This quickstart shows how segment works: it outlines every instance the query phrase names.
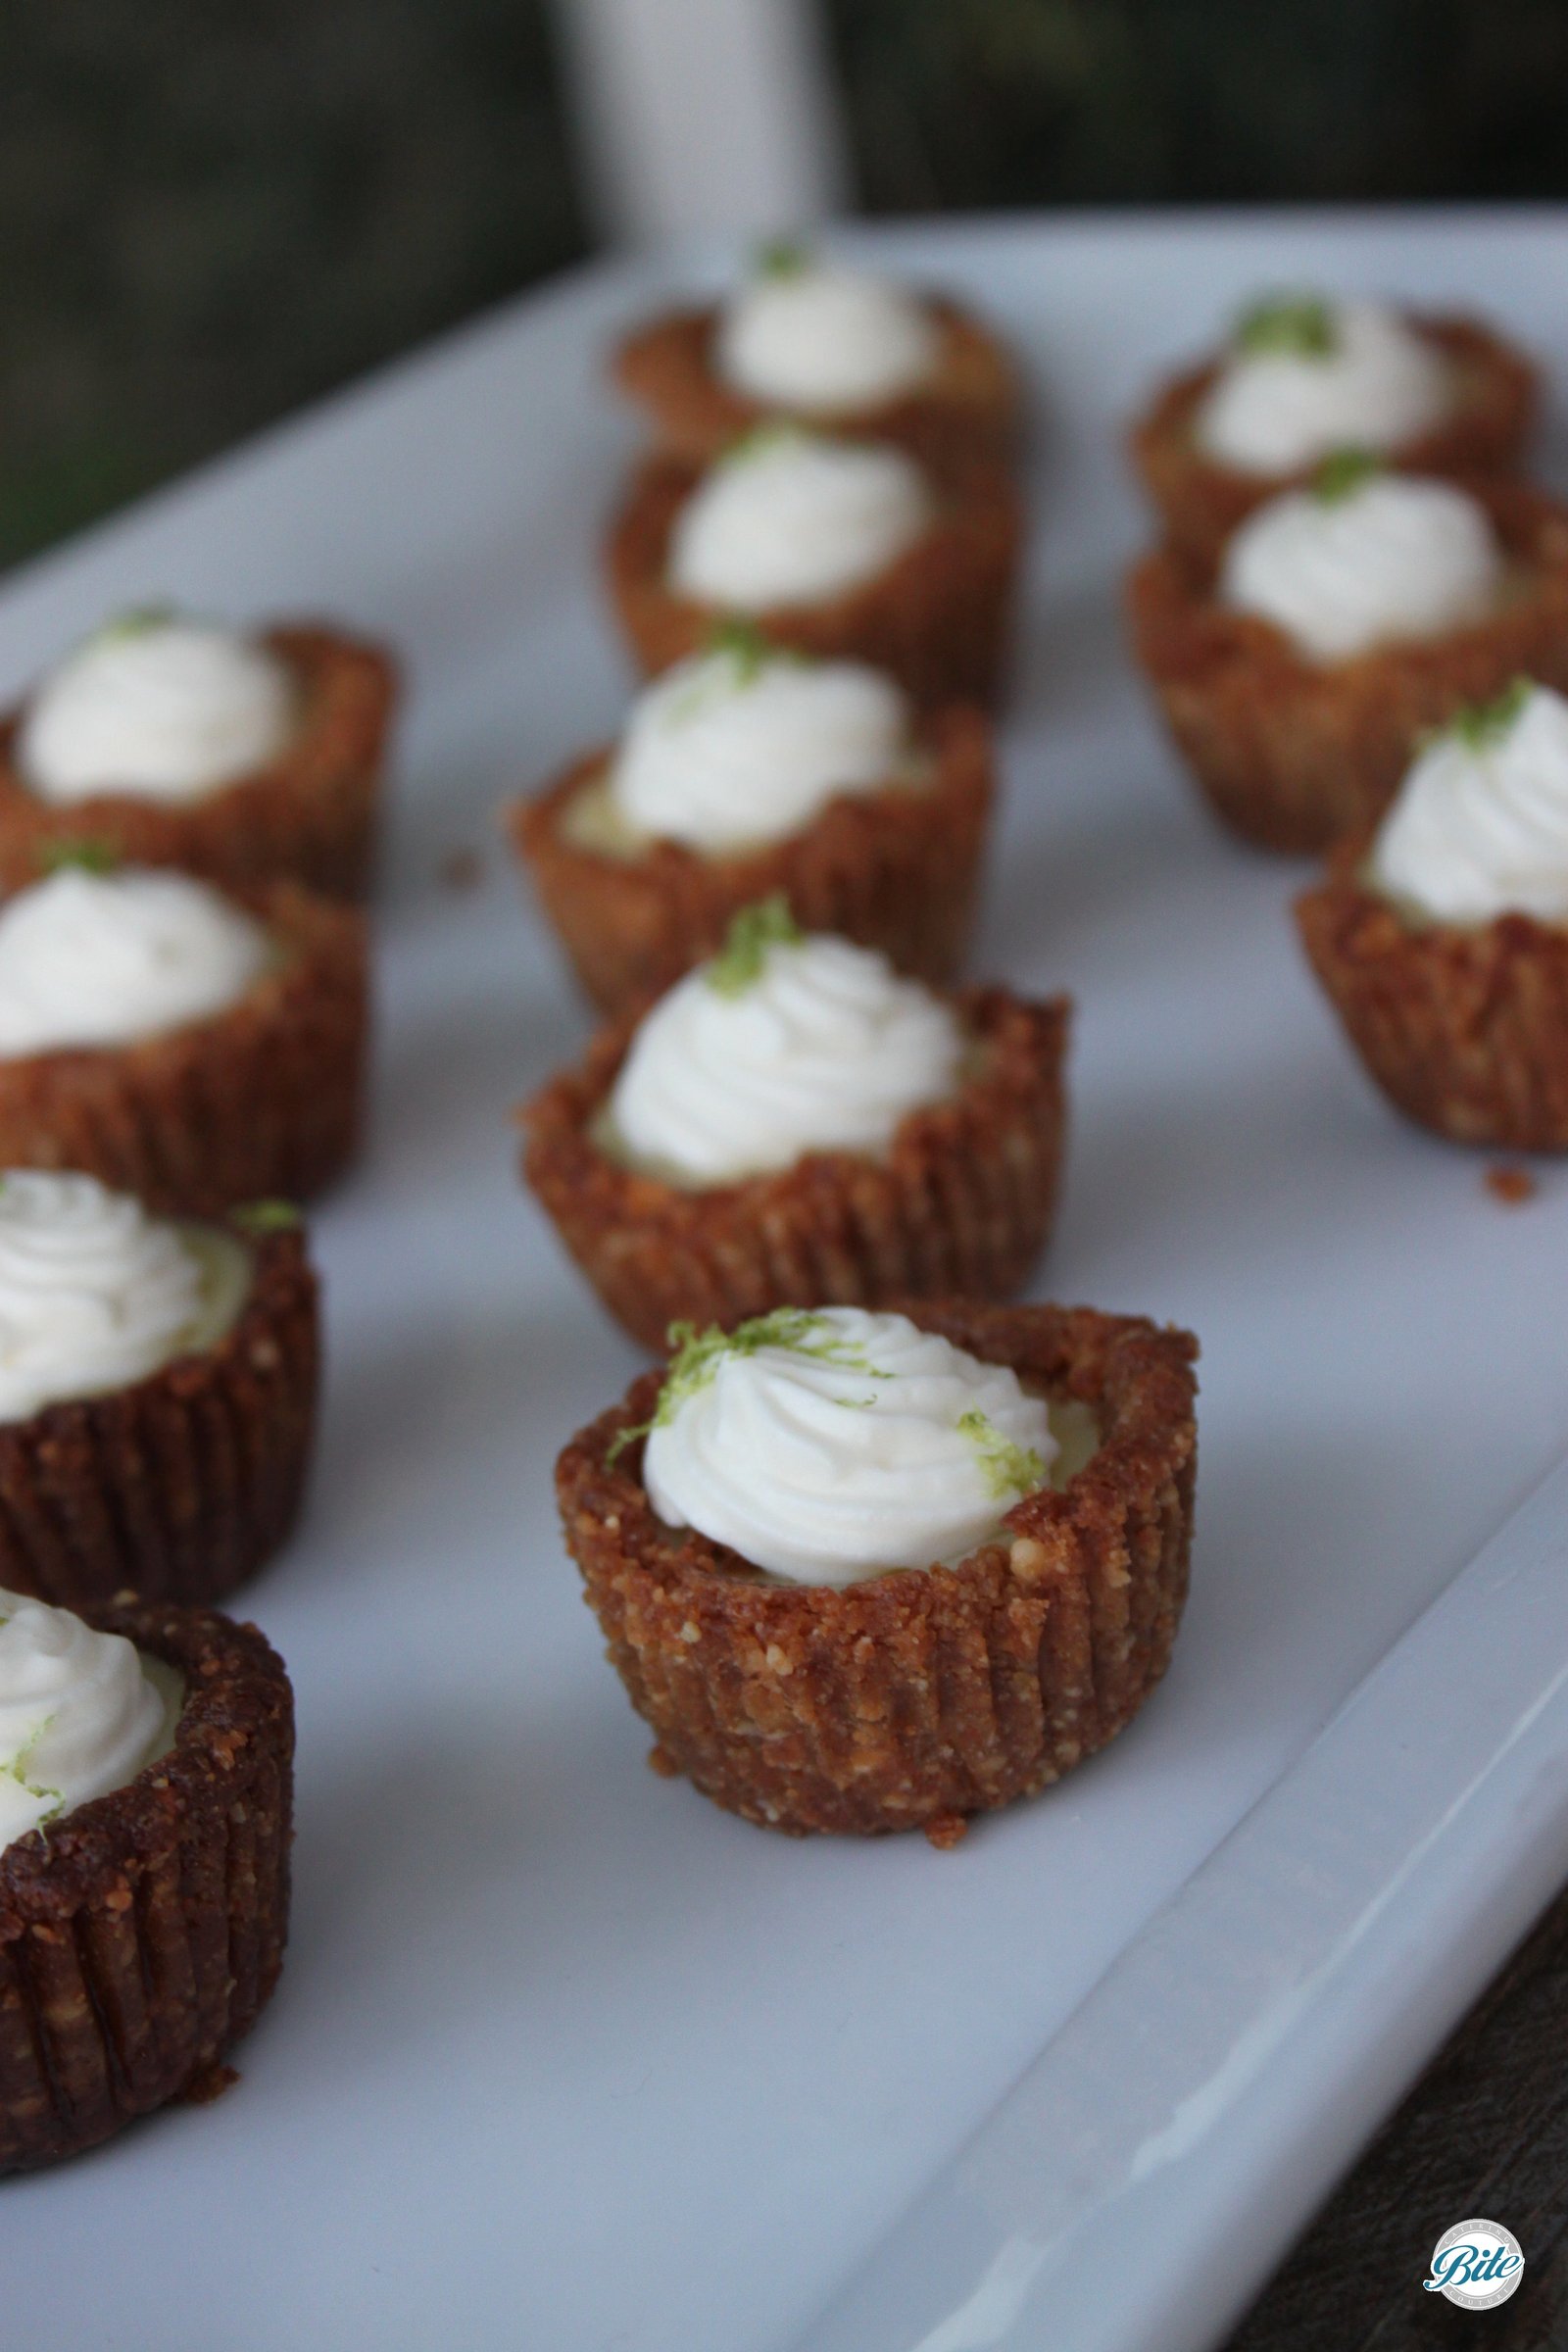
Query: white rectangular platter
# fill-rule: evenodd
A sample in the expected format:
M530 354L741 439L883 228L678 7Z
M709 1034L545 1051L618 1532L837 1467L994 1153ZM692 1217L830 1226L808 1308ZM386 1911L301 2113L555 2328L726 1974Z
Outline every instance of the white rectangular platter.
M584 1040L588 1023L493 842L496 804L614 725L629 680L594 585L596 540L632 440L598 372L612 329L675 287L673 272L586 271L340 399L27 572L0 597L0 688L10 689L109 608L165 594L234 615L325 611L383 632L407 653L413 692L382 902L376 1109L364 1167L319 1215L332 1365L318 1483L301 1538L242 1600L289 1660L301 1718L296 1919L284 1984L218 2107L165 2113L88 2159L0 2191L0 2340L38 2352L1175 2352L1211 2343L1335 2172L1567 1869L1568 1487L1554 1481L1464 1582L1455 1581L1560 1454L1568 1419L1567 1179L1511 1211L1484 1193L1481 1163L1398 1125L1354 1069L1306 975L1286 915L1300 871L1243 854L1203 819L1156 736L1117 634L1117 577L1143 527L1115 445L1138 396L1260 283L1315 281L1486 308L1568 377L1564 215L1032 220L880 232L888 262L962 289L1027 356L1040 407L1034 541L1001 821L976 970L1078 998L1072 1152L1050 1295L1182 1321L1202 1336L1200 1525L1191 1606L1170 1677L1128 1735L1051 1795L980 1826L959 1849L772 1838L656 1776L560 1544L550 1482L557 1447L636 1367L515 1184L509 1106ZM460 895L439 869L466 846L485 848L485 883Z

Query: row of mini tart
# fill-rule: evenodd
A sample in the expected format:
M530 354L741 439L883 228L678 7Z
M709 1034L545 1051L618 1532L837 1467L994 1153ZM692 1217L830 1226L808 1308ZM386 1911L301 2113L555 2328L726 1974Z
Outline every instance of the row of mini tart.
M383 650L323 626L295 623L249 635L161 608L122 614L67 654L0 722L0 893L24 888L74 844L144 866L173 866L240 890L287 879L334 898L363 898L371 880L380 792L397 688L396 667Z
M318 1288L296 1217L272 1203L204 1223L161 1220L89 1176L16 1168L0 1177L0 2174L76 2153L168 2099L221 2089L223 2055L259 2015L278 1976L287 1929L294 1707L286 1673L259 1634L207 1610L277 1549L298 1512L314 1441L318 1362Z
M1129 601L1135 647L1177 747L1220 819L1249 842L1289 853L1319 850L1381 816L1424 731L1501 692L1518 673L1568 685L1568 509L1511 475L1531 407L1522 388L1511 412L1518 429L1487 436L1475 421L1498 406L1482 395L1493 376L1530 385L1527 366L1473 328L1410 320L1372 305L1302 302L1267 306L1244 318L1226 361L1207 370L1183 431L1194 464L1212 468L1224 456L1240 485L1228 528L1198 532L1165 505L1166 541L1132 571ZM1490 374L1473 355L1490 350Z
M820 657L859 659L895 677L921 708L997 700L1005 663L1022 525L1014 459L1022 415L1018 378L996 339L956 308L818 257L773 249L718 306L658 318L620 346L615 372L652 423L656 445L637 470L611 534L607 564L612 605L642 671L654 676L692 654L723 619L744 619L769 642Z
M998 1304L1025 1283L1050 1230L1061 1163L1067 1007L986 987L948 992L969 931L994 789L989 727L1016 545L1017 500L1006 478L1018 405L999 353L958 316L785 256L721 310L659 322L623 349L621 377L651 407L663 448L642 472L612 541L612 585L629 638L653 673L622 736L514 811L515 843L589 996L612 1016L580 1066L548 1082L524 1108L526 1178L603 1301L635 1339L671 1358L563 1451L557 1481L565 1536L626 1691L657 1737L651 1762L753 1822L791 1834L923 1831L949 1846L972 1816L1036 1791L1119 1732L1165 1669L1186 1592L1195 1463L1193 1341L1134 1318ZM911 382L876 373L912 344ZM920 528L944 491L945 529Z
M1217 814L1246 840L1279 851L1331 851L1327 877L1298 902L1298 923L1312 965L1371 1075L1397 1108L1451 1140L1525 1150L1568 1150L1568 507L1505 473L1519 462L1536 396L1529 364L1471 322L1405 318L1372 304L1298 299L1260 306L1243 318L1226 357L1171 388L1134 434L1133 452L1166 525L1166 544L1136 566L1128 588L1135 642L1173 737Z

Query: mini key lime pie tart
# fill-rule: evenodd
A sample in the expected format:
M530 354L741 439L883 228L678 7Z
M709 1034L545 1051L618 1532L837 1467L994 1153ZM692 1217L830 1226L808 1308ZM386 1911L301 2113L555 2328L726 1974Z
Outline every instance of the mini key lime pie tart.
M719 303L668 312L629 335L615 354L614 372L621 387L644 413L662 449L681 459L704 465L761 422L780 417L895 444L942 459L972 450L1008 458L1019 436L1021 398L1016 372L999 340L968 313L944 298L924 296L798 245L763 247L742 281Z
M71 1607L99 1606L121 1597L201 1604L222 1598L269 1560L293 1530L314 1443L318 1366L318 1292L297 1214L284 1203L257 1203L218 1223L167 1223L86 1175L13 1169L0 1176L0 1585Z
M770 641L812 656L857 660L889 673L922 707L997 700L1005 657L1021 527L1020 501L1006 469L990 459L966 457L937 467L891 444L855 441L786 426L762 426L707 467L659 456L640 468L612 535L608 559L612 598L644 673L657 674L699 649L725 616L749 618Z
M95 1608L80 1616L0 1589L0 2175L78 2154L171 2099L210 2097L222 2083L221 2060L267 2005L279 1974L288 1926L293 1738L293 1696L282 1664L257 1632L206 1612L145 1605Z
M931 1294L1004 1298L1022 1287L1045 1246L1054 1214L1065 1124L1062 1073L1069 1007L1063 999L1036 1004L994 987L945 997L896 973L885 956L833 937L803 935L778 899L737 916L723 954L686 976L646 1014L607 1029L578 1069L560 1074L525 1106L525 1178L604 1302L633 1337L658 1353L672 1321L733 1325L777 1304L861 1303Z
M877 1833L922 1827L936 1844L952 1843L969 1817L1036 1791L1111 1739L1135 1714L1166 1667L1186 1593L1196 1460L1194 1341L1141 1320L1051 1306L1000 1307L948 1300L893 1311L783 1309L729 1332L679 1333L672 1364L647 1375L563 1451L557 1482L566 1540L632 1702L657 1734L654 1762L753 1822L789 1832Z
M731 625L640 696L617 745L596 751L511 812L510 827L542 906L589 996L603 1010L617 1012L662 989L720 944L739 909L781 892L803 926L882 949L901 969L940 983L957 969L971 929L993 793L990 728L979 710L959 707L921 718L893 679L858 662L813 660L771 647L748 627Z
M369 885L385 747L396 696L395 666L381 650L326 628L294 624L250 636L159 609L121 616L70 653L0 724L0 887L12 892L38 878L64 844L100 844L124 862L180 869L243 888L288 877L334 897L361 897Z
M1411 1118L1456 1142L1526 1151L1568 1151L1568 704L1559 693L1521 679L1493 705L1466 711L1421 751L1379 829L1339 845L1324 880L1298 902L1298 923L1310 960L1363 1064L1389 1099Z
M1286 488L1305 483L1325 457L1347 445L1377 452L1392 466L1433 477L1507 473L1517 468L1538 409L1538 375L1524 356L1472 319L1409 315L1367 300L1335 303L1311 294L1269 297L1245 310L1220 357L1172 379L1131 432L1130 455L1171 544L1193 559L1210 560L1253 509Z
M366 937L362 914L283 882L241 895L172 872L71 861L0 906L0 1164L86 1171L163 1213L210 1215L260 1198L309 1199L345 1166L358 1139L367 1025Z
M1477 481L1464 485L1387 471L1362 453L1345 452L1325 464L1310 488L1287 492L1251 514L1215 562L1193 560L1172 547L1149 555L1130 575L1129 608L1135 646L1175 743L1216 814L1242 837L1265 849L1308 854L1376 819L1387 806L1422 734L1470 703L1494 697L1520 671L1568 685L1568 510L1524 484Z

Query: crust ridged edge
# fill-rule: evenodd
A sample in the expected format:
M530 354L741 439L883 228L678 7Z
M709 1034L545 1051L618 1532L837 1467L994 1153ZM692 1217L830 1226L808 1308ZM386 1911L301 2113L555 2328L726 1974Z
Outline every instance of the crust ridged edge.
M307 713L293 742L277 761L188 806L167 805L128 795L106 794L62 808L37 799L17 772L13 753L22 712L19 707L0 718L0 890L22 890L44 870L51 848L77 840L105 845L122 863L176 867L234 889L289 878L330 897L360 899L369 890L386 742L397 699L397 666L383 650L323 628L292 624L268 631L265 640L291 666L301 683Z
M931 528L874 580L828 601L752 615L767 639L812 657L857 659L889 673L923 710L966 702L992 708L1000 697L1008 653L1013 589L1022 539L1021 498L1008 469L993 461L968 458L936 475L940 512ZM701 467L667 457L653 457L638 467L611 533L606 558L610 599L644 675L656 675L708 643L719 612L678 596L667 584L668 544L675 517L701 477Z
M134 1385L106 1395L50 1406L24 1422L0 1426L0 1587L80 1611L133 1595L145 1602L204 1605L219 1601L259 1569L287 1539L297 1516L313 1450L318 1373L318 1285L300 1235L280 1232L257 1243L251 1292L232 1329L208 1350L179 1359Z
M288 1929L294 1703L284 1667L257 1631L202 1612L140 1607L87 1612L94 1627L122 1634L183 1673L187 1698L172 1749L126 1788L80 1808L45 1836L35 1833L0 1853L0 2174L58 2160L98 2143L133 2118L187 2092L200 2094L226 2050L251 2027L275 1986Z
M1394 643L1346 662L1315 666L1299 658L1280 630L1214 601L1212 564L1194 564L1169 548L1151 552L1128 576L1128 609L1135 649L1177 750L1217 817L1253 846L1289 854L1313 854L1374 821L1391 803L1423 731L1442 724L1466 703L1492 698L1521 673L1568 689L1568 508L1524 485L1474 480L1463 485L1490 513L1505 552L1525 577L1519 593L1494 615L1436 639Z
M1362 1064L1389 1100L1409 1118L1456 1143L1520 1151L1568 1151L1568 933L1516 913L1477 927L1411 926L1391 904L1357 881L1371 842L1364 836L1340 845L1323 881L1298 899L1295 915L1307 956Z
M88 1172L164 1215L214 1216L262 1198L307 1200L335 1179L354 1153L361 1122L368 1010L366 925L360 911L282 883L232 895L270 928L283 950L280 962L235 1004L214 1018L121 1049L68 1051L0 1061L0 1165Z
M950 301L933 298L929 305L942 335L942 357L930 383L873 408L814 414L807 420L818 429L897 443L933 462L946 464L975 450L1006 461L1015 455L1021 432L1022 393L1016 370L999 339L977 319ZM707 464L741 436L781 412L734 390L714 372L710 358L716 311L710 307L663 314L625 337L614 355L612 370L620 388L642 411L661 449L689 463Z
M1096 1409L1102 1442L1066 1489L1031 1495L1006 1515L1007 1539L950 1569L896 1573L839 1591L760 1581L732 1552L657 1521L640 1481L640 1445L606 1462L612 1442L650 1415L662 1376L653 1371L563 1450L556 1479L566 1541L632 1703L658 1735L657 1756L728 1810L786 1833L876 1834L918 1827L945 1843L964 1818L1036 1791L1111 1739L1135 1714L1167 1665L1187 1590L1196 1456L1194 1343L1187 1334L1091 1310L909 1301L905 1308L919 1325Z
M734 913L778 891L785 894L800 925L883 950L900 969L938 986L952 979L961 963L974 918L994 789L990 727L979 710L957 707L934 714L923 729L935 771L928 786L839 798L800 834L740 856L712 859L670 841L654 842L636 858L609 857L571 842L561 825L568 802L605 762L603 749L581 760L538 794L514 805L507 818L514 848L528 869L541 906L564 948L584 991L600 1009L614 1015L662 992L721 944Z
M1309 478L1310 468L1276 477L1245 475L1207 457L1192 439L1192 417L1219 370L1213 361L1171 378L1129 431L1127 449L1134 469L1158 515L1165 538L1194 560L1210 560L1245 517L1265 500ZM1447 418L1393 454L1391 462L1403 471L1462 477L1511 473L1519 467L1540 408L1540 373L1523 354L1471 319L1415 316L1411 320L1464 375L1467 395Z
M981 1060L951 1101L906 1115L883 1155L815 1152L781 1171L732 1185L683 1192L607 1159L590 1132L628 1049L637 1019L631 1015L596 1041L581 1068L560 1074L525 1105L524 1176L602 1301L633 1338L658 1354L674 1319L730 1326L776 1305L880 1304L905 1296L1009 1297L1023 1285L1046 1244L1055 1203L1065 1122L1062 1071L1069 1011L1065 999L1033 1004L1000 989L974 989L959 994L955 1008Z

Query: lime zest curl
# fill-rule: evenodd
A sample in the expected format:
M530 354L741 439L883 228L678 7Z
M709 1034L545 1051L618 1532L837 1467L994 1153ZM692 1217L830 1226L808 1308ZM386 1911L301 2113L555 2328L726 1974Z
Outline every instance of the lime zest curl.
M1512 731L1536 687L1533 679L1521 674L1495 697L1467 704L1456 710L1438 734L1454 738L1474 753L1484 753L1497 748Z
M1281 293L1259 299L1242 312L1234 328L1234 346L1248 357L1288 356L1322 359L1333 356L1339 344L1332 309L1321 296Z
M1312 494L1319 504L1332 507L1345 502L1385 469L1381 460L1363 448L1348 446L1332 452L1321 461L1312 478Z
M624 1449L660 1427L669 1426L683 1403L711 1384L725 1358L750 1356L768 1348L779 1348L814 1360L855 1370L869 1380L887 1380L893 1375L871 1363L862 1347L835 1332L821 1311L782 1306L745 1321L728 1331L713 1323L702 1330L688 1320L671 1323L667 1336L671 1356L652 1419L617 1432L606 1451L606 1467L612 1466ZM875 1399L845 1400L861 1410Z
M993 1496L1000 1501L1008 1496L1020 1497L1043 1486L1047 1477L1047 1464L1038 1449L1024 1446L1006 1438L981 1409L973 1408L960 1415L956 1430L974 1446L984 1478Z
M74 869L101 877L114 873L122 862L120 853L113 843L100 837L69 836L46 841L37 846L36 860L41 876L46 879L64 870Z
M723 948L708 963L705 974L709 987L720 997L732 1000L745 995L761 977L769 954L774 947L802 945L805 937L792 912L787 894L779 891L738 911L730 923Z

